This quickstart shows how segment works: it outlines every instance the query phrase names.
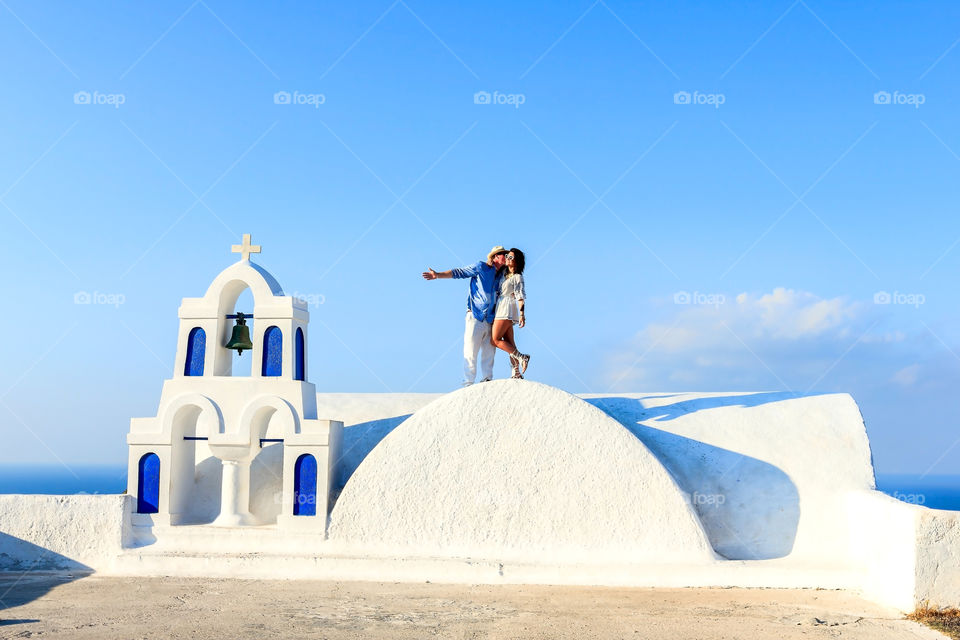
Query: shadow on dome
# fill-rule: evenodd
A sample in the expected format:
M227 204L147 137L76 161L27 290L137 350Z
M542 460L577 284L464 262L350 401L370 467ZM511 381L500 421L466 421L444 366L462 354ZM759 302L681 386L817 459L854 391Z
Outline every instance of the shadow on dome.
M396 416L359 423L344 428L343 433L342 452L338 475L335 481L333 489L338 494L368 454L389 434L413 414Z
M664 408L645 409L639 399L612 397L586 400L619 422L643 443L663 464L689 498L715 551L730 560L758 560L784 557L792 552L800 517L798 488L781 469L759 459L638 423L658 416L650 416ZM721 396L703 399L703 403L687 402L688 411L676 410L667 414L674 418L700 408L712 408L737 404L751 406L792 398L796 394L760 393L746 396Z
M654 407L645 407L642 401L675 397L683 394L668 394L653 396L648 396L638 399L620 397L592 398L584 399L614 417L615 412L607 411L607 405L627 407L631 415L635 415L637 420L656 420L660 421L671 420L699 411L731 406L748 408L787 400L825 395L830 395L830 392L803 393L789 392L758 392L742 394L711 396L690 399Z

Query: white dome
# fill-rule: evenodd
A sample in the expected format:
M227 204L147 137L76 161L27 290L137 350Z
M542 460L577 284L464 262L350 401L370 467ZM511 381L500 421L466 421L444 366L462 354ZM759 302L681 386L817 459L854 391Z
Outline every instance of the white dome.
M421 409L390 433L362 462L344 488L331 515L330 539L372 551L527 560L577 562L709 562L716 558L690 503L652 453L620 424L583 400L552 387L524 380L500 380L476 385L444 396Z

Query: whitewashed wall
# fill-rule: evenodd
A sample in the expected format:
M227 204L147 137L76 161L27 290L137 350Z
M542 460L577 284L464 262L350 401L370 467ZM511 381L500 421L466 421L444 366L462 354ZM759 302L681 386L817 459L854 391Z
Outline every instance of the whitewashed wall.
M0 495L0 571L79 571L92 570L109 572L125 541L125 532L129 530L128 497L121 495L81 495L63 496L41 495L12 495Z

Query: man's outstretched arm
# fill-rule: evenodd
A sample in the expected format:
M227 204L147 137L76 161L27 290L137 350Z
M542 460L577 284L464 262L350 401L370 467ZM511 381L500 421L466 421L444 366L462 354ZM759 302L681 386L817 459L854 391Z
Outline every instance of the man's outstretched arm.
M470 278L479 274L483 264L482 261L478 263L460 268L457 268L442 272L438 272L431 268L427 271L422 273L423 278L427 280L442 279L459 279Z
M427 280L444 279L450 279L454 276L452 270L440 272L435 271L435 270L431 268L427 271L422 273L422 277Z

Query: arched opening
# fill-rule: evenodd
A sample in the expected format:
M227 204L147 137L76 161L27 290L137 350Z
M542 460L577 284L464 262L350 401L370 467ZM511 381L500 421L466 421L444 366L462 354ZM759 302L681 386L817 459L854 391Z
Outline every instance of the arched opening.
M264 336L263 356L262 365L262 376L267 377L274 377L282 375L282 331L276 326L271 326L265 331Z
M295 380L305 381L305 353L304 336L302 328L298 327L296 333L296 343Z
M251 462L250 471L249 510L262 524L276 524L278 516L284 511L284 504L282 498L283 486L282 482L283 466L283 443L265 443Z
M265 403L255 409L246 423L246 411L241 417L241 431L249 431L254 442L259 439L261 448L250 464L250 512L264 524L273 524L284 510L283 491L283 470L284 450L282 441L285 435L293 430L289 422L289 410L280 412L273 403Z
M158 455L151 452L142 456L138 465L138 501L137 512L143 514L158 513L159 509L160 474L160 460Z
M171 426L172 446L169 472L170 480L169 512L179 520L178 524L205 524L213 521L219 512L220 506L222 475L222 462L212 454L206 440L217 427L212 424L206 425L201 419L204 415L204 409L201 405L189 403L176 408ZM206 411L216 411L208 407Z
M206 348L205 342L206 340L205 331L199 327L195 327L190 331L187 342L187 349L184 376L202 376L204 371L205 356Z
M247 314L245 321L251 336L255 336L255 318L250 317L254 314L254 299L252 291L248 288L244 288L237 296L236 300L226 313L234 316L238 311ZM231 376L247 376L254 374L253 351L245 351L239 355L234 349L231 353ZM236 324L236 319L231 319L226 322L227 329L224 344L233 336L233 328Z
M316 459L311 454L303 454L296 460L294 472L294 493L293 516L316 516L317 466Z

